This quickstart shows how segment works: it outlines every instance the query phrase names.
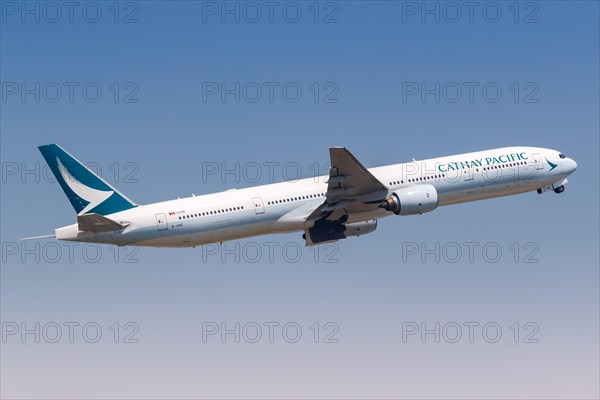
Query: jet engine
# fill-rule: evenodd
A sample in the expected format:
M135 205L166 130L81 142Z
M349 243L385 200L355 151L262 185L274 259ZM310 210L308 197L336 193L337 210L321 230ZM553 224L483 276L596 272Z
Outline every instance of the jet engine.
M377 220L366 220L368 221L363 221L351 223L344 224L345 228L344 233L346 237L363 235L375 231L377 226Z
M307 230L310 240L307 245L317 244L339 240L347 237L364 235L375 231L377 224L377 220L371 220L349 223L342 223L339 221L333 220L318 220L313 227ZM302 238L307 239L306 232Z
M380 206L382 209L393 212L397 215L411 215L420 214L432 211L438 207L438 195L434 186L430 184L420 184L399 189L392 193Z

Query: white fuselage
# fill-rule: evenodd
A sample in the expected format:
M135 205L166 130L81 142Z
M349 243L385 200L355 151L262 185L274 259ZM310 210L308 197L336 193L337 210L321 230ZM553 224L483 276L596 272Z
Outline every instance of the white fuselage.
M128 226L120 231L94 233L79 231L77 223L55 230L57 239L110 244L164 247L189 247L266 234L306 230L308 216L325 201L327 190L327 176L291 181L161 202L141 206L106 216ZM372 175L388 187L389 195L400 188L426 183L434 186L438 194L439 206L522 193L544 188L555 188L563 184L577 166L572 159L559 157L559 152L551 149L528 147L508 147L503 148L378 167L369 169ZM379 208L370 212L349 214L349 223L377 219L396 214Z

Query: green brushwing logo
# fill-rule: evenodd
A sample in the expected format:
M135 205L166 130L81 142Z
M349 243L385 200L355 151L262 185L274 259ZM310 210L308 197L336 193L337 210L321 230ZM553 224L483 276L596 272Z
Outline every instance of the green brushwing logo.
M550 170L551 171L557 167L558 165L551 162L546 159L547 162L550 166L551 167Z

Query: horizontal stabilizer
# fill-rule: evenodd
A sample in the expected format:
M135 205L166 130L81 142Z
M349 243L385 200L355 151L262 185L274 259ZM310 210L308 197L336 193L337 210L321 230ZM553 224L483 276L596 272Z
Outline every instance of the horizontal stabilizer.
M77 217L78 225L80 231L99 232L106 232L119 230L124 228L130 224L122 224L101 215L97 214L85 214Z

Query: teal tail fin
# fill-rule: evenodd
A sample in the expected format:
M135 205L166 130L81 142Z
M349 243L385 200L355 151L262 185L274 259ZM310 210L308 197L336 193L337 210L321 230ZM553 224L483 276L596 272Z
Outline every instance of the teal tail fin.
M54 144L39 146L39 149L66 195L78 215L93 213L107 215L133 208L139 206L118 191L59 146Z

